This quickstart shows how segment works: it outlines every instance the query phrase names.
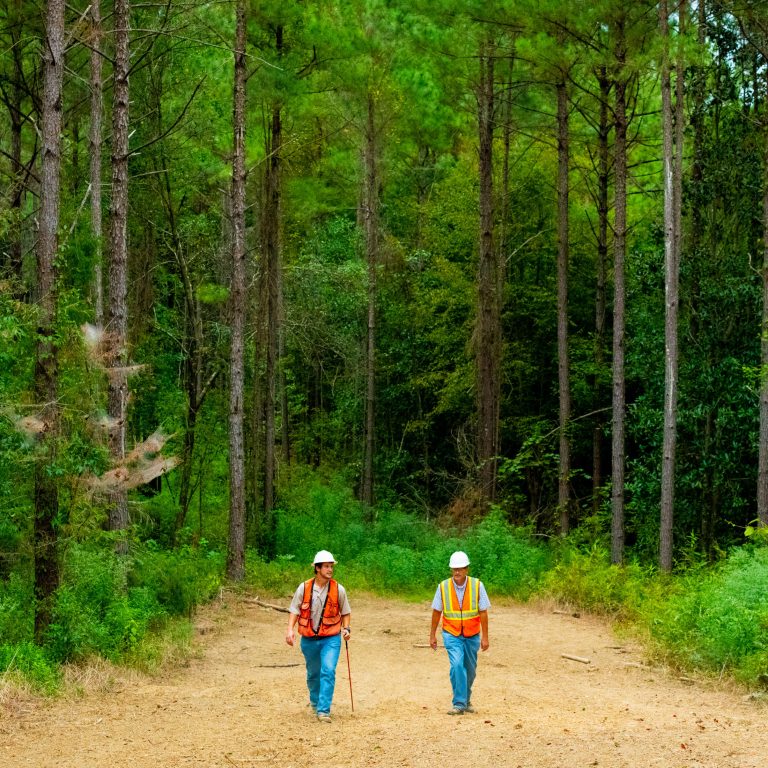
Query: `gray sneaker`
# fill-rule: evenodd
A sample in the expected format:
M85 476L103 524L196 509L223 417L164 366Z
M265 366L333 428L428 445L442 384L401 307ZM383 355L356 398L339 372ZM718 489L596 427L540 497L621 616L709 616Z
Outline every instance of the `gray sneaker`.
M331 719L330 715L327 713L318 713L317 718L319 722L326 723L330 724L332 722Z
M468 703L464 711L468 713L470 713L474 714L476 711L473 706L469 703Z
M446 713L449 715L463 715L465 710L462 709L458 707L453 707Z

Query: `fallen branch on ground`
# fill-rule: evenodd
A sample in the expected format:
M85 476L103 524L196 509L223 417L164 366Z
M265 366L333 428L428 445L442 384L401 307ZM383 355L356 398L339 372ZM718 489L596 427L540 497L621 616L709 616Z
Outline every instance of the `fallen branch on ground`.
M243 601L247 604L254 604L277 611L287 613L291 612L287 608L268 603L262 601L257 598L250 599L246 599Z
M561 654L561 658L572 660L581 663L586 664L590 664L591 660L589 658L563 653L565 654Z

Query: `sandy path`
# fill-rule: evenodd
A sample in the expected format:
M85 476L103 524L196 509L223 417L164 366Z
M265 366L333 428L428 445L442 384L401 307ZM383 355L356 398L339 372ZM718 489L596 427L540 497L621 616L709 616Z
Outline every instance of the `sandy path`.
M465 762L477 767L567 768L596 765L611 768L764 768L768 763L768 735L765 704L746 701L743 696L683 682L660 671L631 666L641 660L596 619L565 616L529 607L494 606L491 617L491 648L481 659L473 700L478 714L449 718L450 692L445 653L418 646L428 640L429 607L353 595L353 638L349 643L356 710L351 713L345 656L340 657L332 725L318 723L308 712L301 651L284 645L285 614L231 600L206 609L199 620L214 630L200 636L205 652L188 666L160 680L124 679L108 694L94 694L72 701L59 701L21 713L0 712L0 765L4 768L167 768L173 766L218 767L276 765L286 768L304 768L312 764L347 766L449 766ZM563 652L590 658L589 665L560 658Z

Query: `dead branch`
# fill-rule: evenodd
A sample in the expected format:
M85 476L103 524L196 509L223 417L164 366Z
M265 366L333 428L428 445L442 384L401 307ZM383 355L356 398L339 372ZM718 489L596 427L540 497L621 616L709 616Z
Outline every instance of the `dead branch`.
M259 606L271 609L277 611L287 613L291 612L287 608L268 603L262 601L257 598L250 599L246 599L243 601L247 604L255 604Z

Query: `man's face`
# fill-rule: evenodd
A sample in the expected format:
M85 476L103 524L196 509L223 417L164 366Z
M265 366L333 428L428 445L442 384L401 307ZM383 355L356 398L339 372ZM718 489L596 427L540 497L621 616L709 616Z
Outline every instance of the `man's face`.
M318 565L317 572L326 578L330 579L333 575L334 565L333 563L322 563Z
M462 584L467 577L468 573L468 567L463 567L459 568L451 568L453 577L457 584Z

